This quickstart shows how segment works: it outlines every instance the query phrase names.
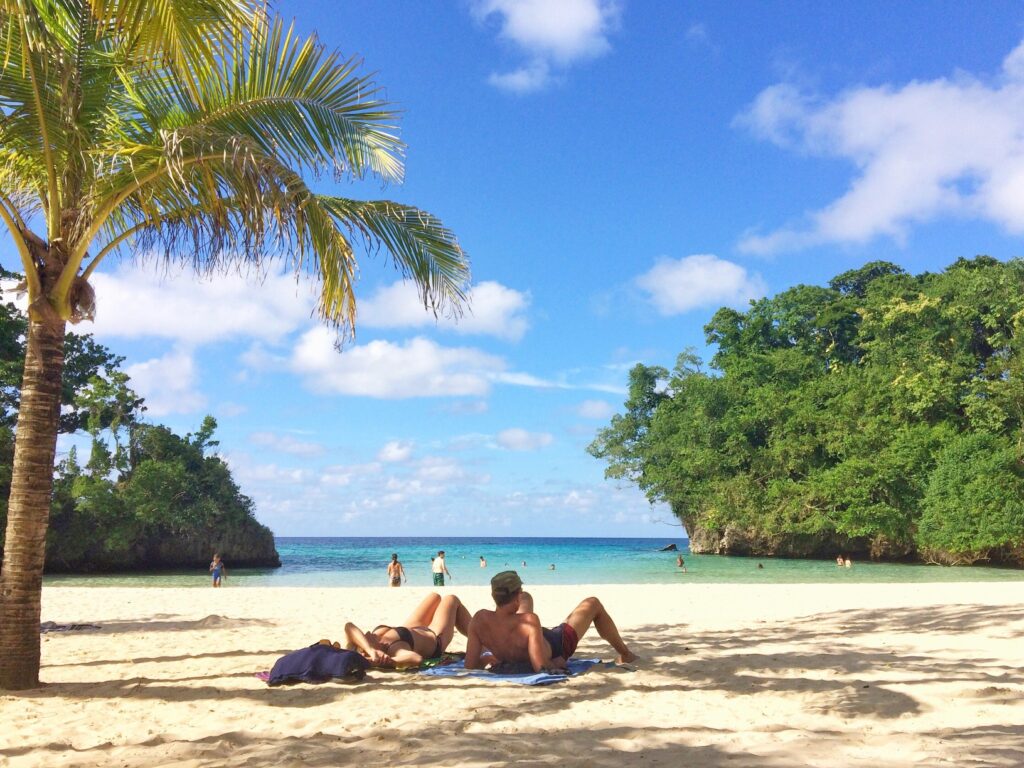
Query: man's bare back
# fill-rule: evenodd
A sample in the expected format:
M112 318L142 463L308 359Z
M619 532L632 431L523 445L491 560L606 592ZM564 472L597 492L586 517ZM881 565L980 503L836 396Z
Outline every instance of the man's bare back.
M474 615L469 628L465 666L469 669L485 668L498 663L529 663L534 671L565 667L579 640L593 624L601 636L618 652L618 662L629 662L637 659L620 637L613 621L596 597L585 598L570 614L562 625L552 630L543 630L538 617L532 610L532 598L522 591L522 582L513 570L497 574L491 581L492 595L496 604L496 610L480 610Z
M544 640L540 621L536 614L511 612L500 609L496 610L480 610L472 618L467 646L466 668L482 668L503 662L514 663L529 662L535 671L560 665L552 663L550 645Z

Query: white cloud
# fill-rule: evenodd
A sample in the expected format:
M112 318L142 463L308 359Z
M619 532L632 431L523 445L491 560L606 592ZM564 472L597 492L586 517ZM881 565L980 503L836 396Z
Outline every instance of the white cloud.
M273 463L267 464L254 462L248 454L242 453L232 453L223 457L229 465L233 476L246 493L250 493L253 486L259 487L266 486L275 487L283 485L309 485L317 479L315 473L308 469L282 467Z
M366 480L380 475L382 471L382 465L377 462L356 465L335 465L324 468L318 480L322 485L333 486L347 486L358 480Z
M408 461L412 454L413 444L411 441L402 441L397 440L387 442L378 453L377 460L388 463L398 463Z
M499 87L521 93L542 89L552 81L551 66L566 67L577 61L596 57L607 53L611 48L607 35L616 27L619 17L619 5L611 0L474 0L473 13L481 22L496 18L500 26L500 36L522 50L529 57L526 65L510 73L491 75L490 82Z
M645 292L660 314L667 316L681 314L696 308L723 304L740 305L765 294L766 286L759 275L749 274L744 267L709 254L699 254L677 259L662 259L652 269L635 279L636 285Z
M400 281L377 291L368 298L360 301L358 320L360 326L370 328L419 328L433 325L467 335L487 335L513 341L518 341L529 327L525 314L530 302L529 294L517 291L492 281L486 281L473 286L468 293L467 312L460 318L436 317L425 308L413 283Z
M739 243L742 250L753 253L771 253L833 242L863 243L881 235L902 240L912 226L947 214L992 221L1013 234L1024 233L1024 42L1005 58L1000 77L986 81L959 72L951 78L851 89L831 97L818 97L785 82L766 88L736 121L764 140L808 154L847 159L857 170L846 192L821 209L805 214L804 221L764 234L750 234Z
M289 435L283 435L272 432L255 432L249 435L250 442L259 446L271 448L275 450L293 455L307 457L319 455L324 452L324 446L320 443L301 441Z
M457 401L443 406L443 409L451 413L459 415L475 415L485 413L490 409L487 400L465 400L463 401Z
M489 83L501 89L520 94L525 94L544 89L551 83L552 79L549 65L543 61L533 61L528 65L506 73L492 73L488 78Z
M583 418L597 420L607 420L617 411L609 402L602 400L584 400L578 407L577 412Z
M309 320L314 305L310 286L284 274L251 279L232 273L202 279L183 268L165 270L152 266L144 267L125 264L112 273L96 273L91 280L97 295L97 315L93 327L87 330L102 338L165 338L193 345L228 339L249 338L279 340Z
M321 393L365 396L386 399L421 397L478 397L488 394L493 376L505 368L504 360L473 348L445 347L419 336L400 344L381 340L345 348L341 354L334 348L334 336L326 328L314 328L302 335L294 349L291 361L292 369L304 376L307 387Z
M496 438L498 445L508 450L517 451L535 451L550 445L554 439L553 435L543 432L535 433L519 428L510 428L499 433Z
M207 406L205 397L196 390L196 364L191 354L183 350L174 350L161 357L126 366L124 370L131 379L131 387L144 398L149 416L161 416L178 413L183 414L193 413Z

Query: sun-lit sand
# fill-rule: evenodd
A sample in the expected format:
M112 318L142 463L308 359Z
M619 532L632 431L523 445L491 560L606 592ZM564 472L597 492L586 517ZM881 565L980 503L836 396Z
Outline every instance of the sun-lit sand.
M0 765L206 766L469 765L875 766L1024 764L1024 583L913 585L771 585L559 586L534 589L541 620L556 624L582 596L598 594L643 662L637 672L607 667L547 688L373 671L363 683L269 688L253 676L282 654L325 637L338 638L345 619L368 625L399 621L426 589L231 589L46 588L43 620L100 623L99 631L45 635L43 645L43 689L0 697ZM578 654L613 659L610 647L588 632ZM488 605L486 589L454 587L472 610ZM451 649L465 648L459 636Z

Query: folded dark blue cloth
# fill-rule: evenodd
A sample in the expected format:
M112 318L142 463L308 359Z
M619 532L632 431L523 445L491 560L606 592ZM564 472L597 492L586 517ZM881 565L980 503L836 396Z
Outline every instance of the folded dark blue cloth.
M273 686L285 683L301 681L315 683L322 682L335 678L354 680L362 679L369 664L365 658L353 651L337 649L331 646L318 644L289 653L277 660L270 672L268 684Z

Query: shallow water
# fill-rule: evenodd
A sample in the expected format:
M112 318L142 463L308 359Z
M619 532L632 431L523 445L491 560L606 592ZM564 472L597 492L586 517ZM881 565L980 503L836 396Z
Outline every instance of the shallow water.
M280 569L233 569L227 556L228 586L290 586L317 587L386 586L386 566L392 552L397 552L407 574L409 585L431 585L430 558L444 548L452 585L485 585L493 574L504 569L516 569L526 585L561 584L728 583L878 583L1024 581L1024 571L983 567L953 568L934 566L856 562L851 569L836 567L834 560L792 560L690 555L686 539L533 538L390 538L384 537L330 538L281 537L275 540L283 563ZM94 576L55 575L44 578L46 585L101 586L208 587L209 577L203 570ZM658 548L674 542L683 554L687 571L676 568L676 552L658 552ZM486 558L487 568L478 565L481 554Z

